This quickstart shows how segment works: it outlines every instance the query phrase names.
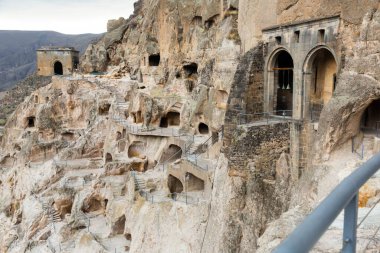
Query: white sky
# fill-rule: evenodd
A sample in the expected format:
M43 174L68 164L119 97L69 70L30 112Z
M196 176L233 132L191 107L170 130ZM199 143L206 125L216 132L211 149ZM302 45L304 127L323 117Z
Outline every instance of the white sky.
M68 34L93 33L99 33L106 32L107 22L110 19L116 19L120 17L128 18L133 12L133 3L137 0L0 0L0 30L46 30L55 31Z

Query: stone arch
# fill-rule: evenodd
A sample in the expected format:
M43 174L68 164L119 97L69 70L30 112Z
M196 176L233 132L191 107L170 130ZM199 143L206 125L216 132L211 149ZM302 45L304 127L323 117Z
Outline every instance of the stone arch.
M168 187L171 193L179 193L183 192L184 187L183 186L182 182L177 178L170 174L169 173L168 180Z
M204 180L201 179L197 177L191 173L187 172L185 177L186 181L186 191L203 191L205 187L204 184L205 186Z
M54 74L57 75L63 75L63 64L58 60L54 62L53 66L54 70Z
M128 149L128 157L131 158L135 157L140 158L145 158L145 153L146 147L145 143L140 141L136 141L131 144Z
M323 108L331 98L336 87L338 67L338 62L335 53L328 46L318 46L310 51L305 59L303 67L304 82L303 87L305 96L304 98L304 118L309 118L309 116L313 122L319 120L319 116Z
M272 53L269 59L267 66L268 75L267 82L267 86L269 93L269 97L270 97L268 105L269 112L273 112L275 114L285 116L292 116L293 104L293 93L294 73L293 71L294 67L294 63L293 58L290 53L287 49L283 47L279 47Z
M166 150L164 152L161 157L160 161L161 163L168 162L173 162L181 158L183 153L182 149L178 145L172 144L170 144Z

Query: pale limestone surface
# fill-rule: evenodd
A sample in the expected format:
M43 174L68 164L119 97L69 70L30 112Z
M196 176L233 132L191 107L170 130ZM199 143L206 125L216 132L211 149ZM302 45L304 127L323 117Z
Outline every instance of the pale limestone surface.
M366 146L364 160L351 152L349 138L342 133L351 134L344 121L337 121L338 116L344 119L362 105L354 95L348 100L341 99L356 93L348 87L355 82L375 90L378 85L378 10L367 11L376 2L366 1L363 8L353 8L354 2L322 1L220 1L216 0L190 1L152 1L138 1L134 15L109 33L98 44L89 46L82 60L83 73L99 71L97 76L86 74L63 78L54 78L51 84L36 91L21 104L6 125L0 148L0 235L0 252L116 252L218 252L271 252L295 227L336 185L373 154L378 145L375 139L362 137ZM334 15L342 12L345 22L340 29L340 39L346 47L346 66L342 70L337 92L343 97L333 96L326 108L317 129L321 148L316 150L311 169L297 182L290 173L293 169L290 154L282 153L273 170L280 176L273 180L266 180L263 185L267 187L288 188L287 195L279 193L279 198L289 198L289 210L265 224L254 224L269 211L260 209L260 202L255 202L254 181L243 174L232 173L229 167L231 161L220 151L225 148L220 140L212 144L206 143L208 152L197 159L211 165L206 173L200 165L190 164L194 156L185 156L166 163L160 159L169 152L171 145L202 150L201 144L224 125L225 110L228 106L224 93L229 94L240 56L261 41L261 29L270 25L322 16ZM187 171L186 166L191 166L209 180L208 189L181 194L174 200L170 194L169 165ZM340 246L341 216L317 246L315 252L338 252ZM376 175L360 193L368 200L366 206L360 210L360 218L376 202L379 195L379 181ZM378 207L358 234L365 239L358 244L363 250L373 232L373 225L378 225ZM175 126L160 127L162 118L171 112L180 113L180 124ZM149 66L149 55L160 53L160 66ZM358 105L351 111L340 111L340 106L351 100ZM249 160L243 171L255 172L257 164ZM200 134L199 123L207 124L210 131L208 135ZM197 73L187 73L186 66L197 63ZM359 99L368 102L367 92ZM256 232L259 226L266 227L263 231ZM289 186L289 177L295 185ZM238 138L247 138L243 133Z

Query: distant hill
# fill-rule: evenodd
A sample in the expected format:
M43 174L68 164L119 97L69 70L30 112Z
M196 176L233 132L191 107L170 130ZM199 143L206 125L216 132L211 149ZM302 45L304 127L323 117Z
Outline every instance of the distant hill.
M6 90L12 87L20 80L35 72L36 68L36 50L42 46L73 46L82 53L87 47L89 43L97 41L103 34L92 34L72 35L68 35L50 31L5 31L0 30L0 91Z

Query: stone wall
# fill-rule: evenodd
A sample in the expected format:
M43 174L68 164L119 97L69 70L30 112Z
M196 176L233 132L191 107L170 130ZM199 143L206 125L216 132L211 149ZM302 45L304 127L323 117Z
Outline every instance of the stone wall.
M251 115L257 113L263 113L264 86L264 78L263 74L264 66L264 62L262 44L248 51L241 59L236 71L229 96L225 122L225 142L227 146L230 141L232 130L245 118L247 118L247 114Z
M64 75L72 74L75 68L79 61L79 52L74 50L42 50L37 50L37 69L38 75L45 76L53 76L55 73L54 64L59 61L62 65L62 70Z
M240 197L235 199L231 199L226 211L228 217L223 234L223 242L220 246L220 252L254 252L256 248L256 240L264 232L268 222L275 220L288 208L290 185L290 158L289 154L290 136L290 123L280 123L278 124L266 125L236 129L230 145L225 155L229 159L228 172L229 176L232 181L234 195Z

